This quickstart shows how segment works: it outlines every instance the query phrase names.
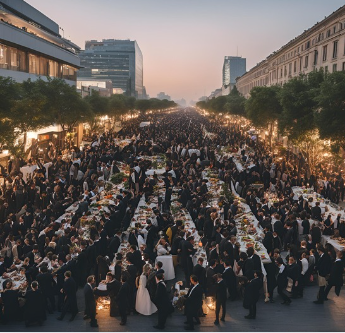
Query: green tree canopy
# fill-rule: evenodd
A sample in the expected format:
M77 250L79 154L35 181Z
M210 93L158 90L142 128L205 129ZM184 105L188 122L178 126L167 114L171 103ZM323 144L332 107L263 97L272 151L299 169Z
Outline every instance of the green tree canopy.
M227 101L224 107L231 115L234 115L245 116L245 104L246 100L245 97L240 94L236 86L235 86L231 89L230 93L227 97Z
M344 129L345 119L345 72L335 72L326 76L325 80L321 83L319 93L315 98L317 105L317 112L315 113L316 123L318 126L320 137L323 139L330 139L337 145L345 149L345 133Z
M290 141L300 140L306 134L308 138L308 132L313 131L316 127L314 119L314 112L317 105L315 98L318 94L320 89L320 84L323 80L323 72L312 72L308 75L295 78L286 83L281 90L280 95L280 100L283 110L279 120L279 130L282 135L287 135Z

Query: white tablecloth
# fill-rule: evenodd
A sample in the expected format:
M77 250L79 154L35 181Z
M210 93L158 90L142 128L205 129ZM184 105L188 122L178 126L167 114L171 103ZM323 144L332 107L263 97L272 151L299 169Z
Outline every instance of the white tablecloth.
M172 255L165 255L163 256L157 256L156 258L156 262L160 261L163 265L162 268L164 271L164 279L167 280L171 280L175 278L175 271L174 269Z

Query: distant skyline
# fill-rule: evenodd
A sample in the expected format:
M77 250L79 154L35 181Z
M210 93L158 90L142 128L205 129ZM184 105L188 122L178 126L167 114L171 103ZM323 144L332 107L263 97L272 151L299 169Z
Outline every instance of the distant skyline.
M25 0L30 4L56 22L64 31L60 30L61 34L84 49L86 40L95 39L127 39L136 40L143 54L144 62L144 84L150 97L156 97L159 92L163 91L174 99L198 100L202 95L208 95L222 84L222 69L224 56L241 56L247 59L247 71L270 54L345 4L343 0L291 0L287 1L271 0L249 0L245 1L235 0L128 0L124 1L112 0Z

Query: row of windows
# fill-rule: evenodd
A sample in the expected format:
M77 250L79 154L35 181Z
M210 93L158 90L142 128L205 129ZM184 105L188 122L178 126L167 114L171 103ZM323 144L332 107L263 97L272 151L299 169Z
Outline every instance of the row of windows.
M5 69L23 72L43 76L48 76L61 78L69 80L76 80L76 73L77 69L71 66L66 65L50 59L31 53L12 47L2 44L0 44L0 68Z
M330 29L327 30L326 33L321 33L310 41L305 42L296 48L292 51L288 52L289 53L282 55L279 59L278 57L277 63L278 65L284 62L288 59L292 58L292 57L297 55L301 52L310 48L310 46L314 46L317 42L323 41L325 34L327 38L344 29L345 27L345 20L344 22L340 22L336 24Z
M268 76L265 77L254 81L250 83L246 84L239 85L238 88L241 93L245 95L250 93L251 89L257 86L264 86L269 84L270 83L274 84L274 81L278 80L278 70L270 73L270 77ZM337 63L336 63L332 65L332 72L334 72L338 71L338 67ZM327 74L330 70L328 66L325 66L324 70ZM345 61L344 63L343 61L341 70L345 72ZM280 78L282 78L283 70L282 68L280 74L281 74ZM282 85L287 82L286 81L278 83ZM290 65L293 66L290 63L289 68L289 75L290 73ZM285 66L285 70L286 72L286 68ZM322 66L320 69L323 68Z

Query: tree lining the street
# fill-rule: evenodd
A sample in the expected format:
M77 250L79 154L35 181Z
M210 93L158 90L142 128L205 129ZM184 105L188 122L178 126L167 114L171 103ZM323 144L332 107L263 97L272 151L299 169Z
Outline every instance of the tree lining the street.
M93 91L91 95L84 98L76 91L76 87L70 85L61 79L48 77L44 80L40 78L34 81L30 79L19 84L11 78L0 77L0 147L9 149L13 156L24 156L27 132L36 130L53 125L60 125L67 137L70 146L74 135L74 128L81 123L88 123L91 132L98 130L101 116L108 116L115 121L127 114L133 115L135 111L162 110L178 106L174 101L162 100L153 98L148 100L138 100L133 97L118 94L107 97L100 96L99 92Z
M345 133L344 129L345 115L345 72L325 73L322 69L292 79L283 85L256 87L252 88L249 99L245 99L238 91L233 88L229 95L201 101L196 104L199 108L217 115L240 115L251 121L254 126L268 130L269 142L271 137L273 125L276 121L279 134L288 138L289 142L298 147L307 160L311 169L317 165L323 157L327 148L324 140L329 140L335 160L341 147L345 152Z

